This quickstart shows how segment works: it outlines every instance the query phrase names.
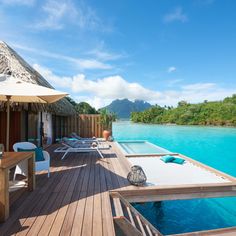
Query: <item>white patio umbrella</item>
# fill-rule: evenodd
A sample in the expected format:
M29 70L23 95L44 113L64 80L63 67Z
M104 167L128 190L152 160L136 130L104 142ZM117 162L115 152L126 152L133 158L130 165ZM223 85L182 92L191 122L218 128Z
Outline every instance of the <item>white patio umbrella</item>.
M23 82L16 78L11 76L5 75L0 75L0 101L6 101L7 103L7 116L6 149L8 152L9 148L9 144L10 112L10 102L36 103L51 103L55 102L68 95L67 93L62 92L49 88L35 84Z

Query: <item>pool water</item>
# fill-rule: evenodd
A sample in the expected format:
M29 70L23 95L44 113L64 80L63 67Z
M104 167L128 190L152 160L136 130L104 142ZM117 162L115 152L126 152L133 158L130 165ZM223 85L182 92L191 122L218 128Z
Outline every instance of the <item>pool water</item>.
M214 127L188 126L147 125L145 124L134 124L126 121L124 122L117 122L113 124L113 135L116 141L127 140L146 140L157 145L173 152L179 152L205 164L236 177L236 128ZM135 206L149 221L165 234L175 234L179 233L220 228L232 226L236 226L236 197L205 199L169 201L162 202L161 207L157 208L153 208L153 202Z
M134 154L158 154L162 153L166 154L171 152L167 150L158 146L145 141L119 141L117 142L124 153L125 155Z
M225 210L220 206L216 208L219 199L197 199L189 200L179 200L167 201L151 203L137 204L133 204L134 207L162 233L165 235L177 233L184 233L197 231L201 230L209 230L221 227L221 228L235 226L236 224L236 218L231 216L235 214L234 209Z

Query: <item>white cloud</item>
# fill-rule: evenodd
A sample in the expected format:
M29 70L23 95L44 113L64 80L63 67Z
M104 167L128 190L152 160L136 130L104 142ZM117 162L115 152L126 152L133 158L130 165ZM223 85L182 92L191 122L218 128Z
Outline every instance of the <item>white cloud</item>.
M179 21L184 23L185 22L189 19L188 18L186 14L184 14L181 7L177 7L174 11L165 15L163 19L165 21L163 22L169 23L175 21Z
M33 26L34 28L45 29L51 29L58 30L63 28L66 21L75 19L77 12L75 8L71 2L67 1L67 2L52 0L48 0L42 8L42 9L45 14L45 15L42 20L37 23Z
M73 95L77 97L80 95L87 94L87 98L88 97L92 98L92 100L96 101L96 104L101 103L101 101L104 101L104 105L108 101L115 99L120 99L127 98L131 100L139 99L148 100L153 100L155 101L159 99L161 94L157 91L149 90L137 83L131 83L127 81L120 76L119 75L102 78L103 79L91 80L87 79L84 74L79 74L72 77L60 77L55 75L48 69L38 65L34 65L34 68L40 73L54 86L70 90Z
M71 80L71 78L69 77L60 77L52 73L52 71L45 67L43 67L37 64L35 64L34 63L33 68L41 74L52 86L56 86L62 88L70 88Z
M105 61L111 61L120 59L128 56L125 52L119 53L115 53L108 50L105 45L104 41L102 41L96 45L94 49L85 52L85 55L89 55L94 57L100 60Z
M77 22L81 28L98 29L103 31L103 23L101 19L97 16L96 11L89 6L84 4L82 1L79 5L79 6L77 9Z
M111 65L107 64L104 63L94 59L74 59L76 60L71 60L78 64L80 68L87 69L111 69L112 67Z
M102 20L97 16L96 12L92 8L82 2L77 2L76 6L71 0L66 1L60 0L49 0L43 5L42 10L44 13L44 15L39 21L35 23L32 27L38 29L42 29L59 30L65 28L66 24L71 24L78 27L82 29L92 30L96 29L97 30L104 31L109 27L104 27Z
M183 79L175 79L173 80L167 81L167 86L170 87L175 86L183 81Z
M87 69L112 69L112 67L110 64L104 63L98 60L94 59L90 59L76 58L60 54L54 53L47 51L33 48L12 43L14 44L10 44L15 48L30 52L35 53L42 56L59 60L63 60L73 64L77 66L78 68L82 70Z
M182 86L182 89L188 91L202 91L211 89L215 89L216 88L216 84L214 83L196 83L194 84L186 85Z
M185 85L179 88L179 89L162 91L161 96L161 98L156 102L152 102L162 105L171 105L176 106L179 101L184 100L191 103L197 103L202 102L205 100L212 101L216 101L221 100L228 96L230 96L235 93L236 93L236 88L231 88L229 89L223 88L216 84L210 83L199 83L195 84L191 84Z
M33 6L35 2L35 0L0 0L0 3L2 3L6 5L14 5L12 6L18 5Z
M230 89L223 88L218 85L214 83L195 83L197 84L192 84L186 85L181 87L181 92L179 98L179 100L185 100L189 102L195 103L204 101L205 100L212 101L221 100L228 96L230 96L235 93L236 93L236 88L228 88Z
M223 88L213 83L200 83L184 85L173 90L166 90L160 91L148 89L137 83L131 83L127 81L119 75L102 78L103 79L91 80L87 79L84 74L79 74L72 77L61 77L54 74L48 69L38 65L33 66L37 70L54 86L61 89L67 90L76 101L84 101L89 102L93 107L99 108L109 104L113 100L127 98L131 100L140 99L147 101L153 104L166 105L177 105L178 101L185 100L192 103L201 102L205 100L211 101L214 100L219 100L236 93L236 88L228 89Z
M98 49L94 49L92 50L87 52L86 54L89 55L95 56L97 58L101 60L106 61L117 60L124 57L126 55L121 54L117 54L102 50Z
M74 99L77 102L81 102L85 101L91 105L91 106L96 108L97 109L101 108L111 103L113 99L105 99L95 96L75 96Z
M172 66L168 68L168 73L171 73L177 70L177 68L173 66Z

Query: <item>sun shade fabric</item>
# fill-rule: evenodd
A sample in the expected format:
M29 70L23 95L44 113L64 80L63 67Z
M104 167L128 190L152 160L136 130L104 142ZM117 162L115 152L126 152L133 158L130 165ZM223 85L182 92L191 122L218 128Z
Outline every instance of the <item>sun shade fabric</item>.
M18 148L17 151L20 152L35 152L35 156L36 162L42 161L46 160L45 159L43 155L43 151L42 148L38 147L33 149L28 149Z
M160 158L163 162L167 163L171 162L176 158L174 157L169 155L167 156L163 156Z
M7 101L7 97L5 96L10 96L10 101L13 102L17 102L38 103L52 103L68 95L67 93L62 92L36 84L28 83L17 80L19 79L13 78L8 78L5 76L0 76L0 100L3 101Z

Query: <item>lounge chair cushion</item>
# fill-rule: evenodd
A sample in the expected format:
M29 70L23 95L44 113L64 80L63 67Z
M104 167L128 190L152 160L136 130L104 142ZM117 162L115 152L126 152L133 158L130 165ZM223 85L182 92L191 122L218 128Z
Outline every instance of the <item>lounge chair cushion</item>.
M181 158L177 158L175 157L173 161L172 159L172 163L181 164L182 164L186 161L185 160Z
M27 149L19 148L17 149L19 153L20 152L35 152L35 156L36 162L40 161L44 161L45 159L44 157L42 148L38 147L37 148L31 149Z
M175 159L175 157L168 155L166 156L162 156L160 159L164 162L166 163L171 162Z

